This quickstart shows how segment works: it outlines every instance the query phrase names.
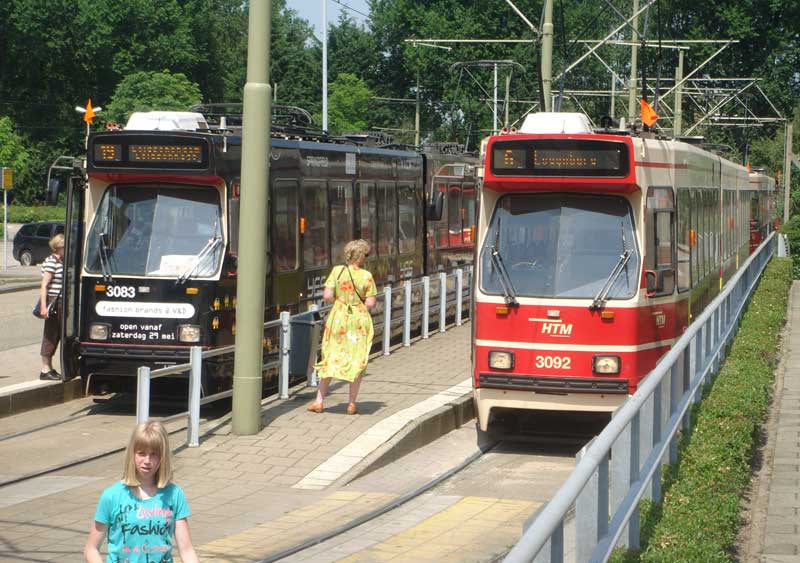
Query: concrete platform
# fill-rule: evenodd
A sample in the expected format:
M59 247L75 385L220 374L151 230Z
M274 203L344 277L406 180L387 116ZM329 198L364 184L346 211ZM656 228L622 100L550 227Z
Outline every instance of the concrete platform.
M396 491L364 492L342 489L346 484L427 443L469 420L472 415L470 373L470 328L467 324L371 361L360 391L358 416L346 415L347 384L333 383L324 414L309 413L305 408L313 399L315 389L303 389L287 400L270 400L262 408L262 430L254 436L234 436L229 421L216 421L196 449L179 446L180 438L172 438L177 447L175 481L185 489L192 511L190 525L195 545L204 561L255 561L299 541L310 538L329 525L343 523L399 496ZM100 492L121 477L122 454L115 454L100 460L0 489L0 498L10 499L0 505L0 561L83 561L80 554ZM27 441L40 440L42 452L55 464L70 455L72 438L61 435L57 438L39 434L24 437ZM75 431L74 441L100 440L101 429L92 427L92 416ZM9 442L0 442L0 457L11 463L5 450L14 446ZM9 470L0 460L0 474ZM102 444L108 448L125 444ZM23 474L24 468L13 468Z

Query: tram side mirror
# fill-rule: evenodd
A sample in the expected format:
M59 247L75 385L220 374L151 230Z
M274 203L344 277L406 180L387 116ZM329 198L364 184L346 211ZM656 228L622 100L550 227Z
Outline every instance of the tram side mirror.
M671 293L674 289L674 270L670 268L665 269L653 270L645 270L646 292L646 297L652 297L659 294Z
M659 276L657 271L651 270L645 270L646 288L646 296L651 297L655 296L660 290L659 285ZM663 284L663 277L661 280Z
M61 179L53 177L49 180L45 196L45 200L47 205L57 205L59 195L63 188L63 184Z
M444 193L436 190L433 194L432 199L427 208L427 219L433 221L437 221L441 220L442 216L444 201Z

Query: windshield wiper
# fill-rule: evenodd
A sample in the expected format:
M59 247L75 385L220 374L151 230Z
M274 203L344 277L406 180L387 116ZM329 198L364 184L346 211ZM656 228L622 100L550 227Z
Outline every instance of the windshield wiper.
M505 303L510 306L518 307L515 288L508 272L505 266L503 258L498 249L500 230L500 222L498 217L496 236L494 244L489 249L492 262L498 272L498 276L503 289Z
M614 267L597 295L588 309L593 310L598 309L603 306L612 287L615 282L624 269L632 254L632 250L627 248L624 232L624 225L621 221L621 238L623 251Z
M110 259L109 259L107 239L108 235L106 231L108 220L107 216L104 220L103 229L99 234L99 242L98 249L102 274L104 282L113 282L113 278L111 272Z
M194 272L205 258L216 249L216 247L222 242L222 236L217 233L217 225L215 222L214 233L212 237L195 257L192 262L176 280L176 285L179 285L185 282Z

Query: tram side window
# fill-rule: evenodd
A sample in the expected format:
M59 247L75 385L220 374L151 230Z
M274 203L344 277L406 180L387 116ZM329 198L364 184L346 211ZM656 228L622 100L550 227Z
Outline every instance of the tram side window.
M353 187L351 182L347 180L333 180L329 182L330 202L331 248L333 263L344 263L344 247L353 237L353 217L354 213L353 198Z
M377 205L375 184L363 182L359 184L360 212L360 224L361 238L371 243L371 244L376 249L377 219Z
M723 227L725 234L725 243L726 247L725 258L727 259L733 256L735 249L735 232L734 227L735 223L734 218L734 192L730 190L726 190L724 193L724 204L725 208L724 217L724 223Z
M378 254L381 256L392 256L396 254L397 208L394 184L387 182L379 182L378 187L378 234L379 238L378 245Z
M702 212L698 190L693 188L689 190L691 214L690 219L690 229L691 273L692 286L695 286L699 281L701 277L701 254L702 246L700 243L700 232Z
M710 271L718 272L718 267L720 263L719 224L720 217L719 198L719 190L709 190L710 205L711 231L710 235L712 263L711 261Z
M677 244L677 275L678 291L681 292L688 290L691 286L690 267L691 245L690 235L691 223L691 202L689 190L681 188L678 192L678 221Z
M647 247L645 268L651 271L652 279L648 281L648 289L658 295L668 295L673 293L675 286L675 269L673 264L674 246L674 208L672 192L671 188L659 188L649 187L647 198L648 223L652 226L647 230L646 243Z
M399 230L399 250L400 254L414 253L416 244L416 226L417 208L414 193L413 185L400 185L397 192L398 202Z
M448 215L448 238L449 246L462 246L462 241L461 203L461 186L458 184L451 184L448 189Z
M297 235L298 215L297 184L293 182L277 181L274 186L272 207L274 219L275 252L276 258L276 271L281 272L296 270L298 266Z
M433 226L433 246L438 249L448 247L448 216L449 206L448 199L446 196L443 200L442 220L432 222ZM435 185L434 190L446 194L449 192L445 180Z
M462 216L462 222L464 230L464 244L475 244L474 238L473 228L476 224L476 211L475 188L474 184L463 184L461 204L462 208L461 212Z
M303 210L305 221L305 231L303 241L303 261L306 270L328 266L328 210L327 195L324 181L312 180L304 180L302 186Z

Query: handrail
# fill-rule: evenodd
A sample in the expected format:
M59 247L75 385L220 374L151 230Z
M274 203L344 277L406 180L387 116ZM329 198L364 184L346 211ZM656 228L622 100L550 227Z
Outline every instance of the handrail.
M386 356L391 353L390 346L393 326L403 323L403 346L410 345L411 324L419 319L422 325L420 330L422 338L428 338L428 320L431 307L438 307L440 313L439 330L444 333L448 307L455 306L454 326L462 325L462 309L464 293L471 291L471 268L467 267L468 283L463 283L464 276L461 268L450 274L441 272L436 303L431 303L430 279L427 275L420 278L404 280L403 284L395 287L388 285L384 288L383 312L381 321L375 323L376 331L380 326L384 331L383 352ZM235 352L235 344L204 351L197 345L190 349L190 362L152 370L146 366L138 367L137 392L137 424L146 421L149 417L150 381L156 378L190 372L189 411L170 416L167 420L177 419L189 414L188 435L188 446L199 446L199 406L233 395L231 389L201 398L202 360ZM264 330L280 329L279 359L264 362L263 369L278 368L279 374L278 396L282 399L288 399L289 367L288 357L291 351L291 319L297 316L284 311L274 320L264 323ZM403 318L395 321L392 312L397 307L394 303L396 293L403 296L402 303ZM414 311L414 289L421 291L422 310ZM308 376L307 385L316 387L316 373L312 371ZM330 310L331 306L319 307L313 304L310 309L324 313ZM452 300L448 289L448 278L453 280Z
M679 428L689 428L689 408L701 398L701 387L719 370L728 342L733 338L741 315L764 268L776 249L774 233L763 242L725 286L723 290L689 327L658 364L642 381L637 390L615 413L608 425L579 455L580 459L567 480L537 516L505 558L504 563L539 561L562 562L565 553L564 527L568 512L575 505L575 561L607 561L617 543L633 548L639 547L639 500L646 495L660 499L660 469L667 457L672 464L677 460L677 435ZM647 451L639 451L645 436ZM541 552L548 542L550 546L549 554Z

